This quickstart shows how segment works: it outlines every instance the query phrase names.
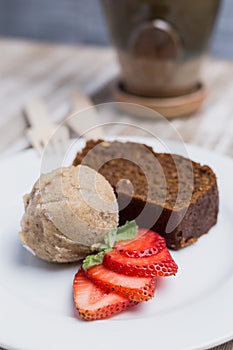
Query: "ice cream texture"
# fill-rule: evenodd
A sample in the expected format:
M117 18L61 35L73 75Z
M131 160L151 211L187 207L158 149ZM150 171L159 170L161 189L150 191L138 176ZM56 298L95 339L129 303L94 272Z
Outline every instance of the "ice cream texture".
M111 186L103 176L87 166L80 165L76 167L72 166L55 170L47 174L42 174L33 187L31 193L24 196L24 200L25 212L22 219L21 224L22 229L20 235L23 245L40 258L48 261L59 262L74 262L82 259L87 255L91 253L91 245L102 242L105 235L114 227L118 225L118 207L115 195Z

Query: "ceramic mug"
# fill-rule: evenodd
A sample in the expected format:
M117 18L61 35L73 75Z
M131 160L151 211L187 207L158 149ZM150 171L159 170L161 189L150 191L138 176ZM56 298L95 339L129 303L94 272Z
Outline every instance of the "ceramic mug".
M126 91L137 95L151 97L170 97L183 95L195 91L200 81L200 68L213 28L221 0L198 0L192 1L180 0L102 0L111 37L117 52L122 71L122 80L123 86Z

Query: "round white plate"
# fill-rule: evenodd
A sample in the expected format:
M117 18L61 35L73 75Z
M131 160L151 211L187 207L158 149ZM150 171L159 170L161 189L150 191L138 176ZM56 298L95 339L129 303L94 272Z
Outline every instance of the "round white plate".
M33 150L26 151L12 158L0 161L0 223L0 346L10 349L27 350L75 350L83 348L87 350L99 349L104 350L130 349L189 350L207 349L233 338L233 256L232 252L233 242L233 214L232 185L233 163L231 159L191 146L187 145L187 152L193 160L210 165L217 174L220 194L220 211L217 225L206 235L200 238L198 242L189 247L171 254L179 266L179 272L175 277L165 278L159 287L153 300L149 301L107 320L88 322L79 320L72 301L72 283L73 277L78 268L77 264L66 265L50 264L42 261L32 255L21 246L18 233L23 212L22 195L30 190L40 172L40 161ZM162 150L160 145L149 139L138 139L153 145L156 151ZM180 146L172 143L172 151L180 153Z

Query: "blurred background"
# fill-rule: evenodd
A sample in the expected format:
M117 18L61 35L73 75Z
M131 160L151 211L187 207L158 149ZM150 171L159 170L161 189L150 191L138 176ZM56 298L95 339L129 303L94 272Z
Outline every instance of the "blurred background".
M104 45L109 45L110 42L101 6L100 0L25 0L0 0L0 35L10 37L22 37L51 42L76 43ZM210 53L219 57L233 58L233 45L231 45L233 34L233 0L223 0L212 40L210 46Z
M91 103L96 104L114 101L129 101L146 106L152 95L154 102L153 109L170 118L170 123L180 134L184 141L233 156L233 107L232 103L233 89L233 0L227 0L130 0L0 0L0 50L1 54L0 67L0 153L11 154L31 146L32 142L27 138L27 130L32 124L24 110L27 102L36 98L43 99L53 122L58 123L64 120L75 109L83 107L73 102L73 96L79 90L91 99ZM160 132L165 138L172 139L166 127L152 118L130 116L114 109L105 114L112 117L107 121L122 121ZM158 18L157 25L164 26L163 14L168 23L172 24L166 35L162 33L161 28L157 28L156 35L147 26L151 19ZM141 23L145 24L138 36L131 35L131 27L139 28ZM109 14L104 13L103 2L109 6ZM207 41L209 42L207 55L204 55ZM125 47L128 42L132 44L130 51ZM112 128L112 134L117 134L117 128ZM38 123L41 117L35 110ZM131 10L137 8L136 17L134 10L131 17ZM149 12L155 5L155 13ZM157 13L157 5L163 13ZM157 107L161 102L162 107L159 111ZM106 17L111 19L107 25ZM175 99L180 96L179 104ZM154 95L150 94L150 89L154 91ZM144 92L138 90L143 86ZM154 83L159 86L148 86Z

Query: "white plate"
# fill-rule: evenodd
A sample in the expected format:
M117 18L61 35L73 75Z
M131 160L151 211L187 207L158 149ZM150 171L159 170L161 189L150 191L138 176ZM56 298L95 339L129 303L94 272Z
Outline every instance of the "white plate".
M154 299L110 319L93 322L85 322L77 319L72 300L72 281L78 265L54 265L41 261L22 248L18 236L20 221L23 212L22 195L30 190L32 185L39 174L40 162L32 149L0 163L0 217L1 221L0 238L0 346L10 349L27 350L67 350L83 348L88 349L116 350L129 348L135 350L144 349L177 350L206 349L227 341L233 338L233 305L232 301L233 291L233 257L232 253L233 241L233 216L232 185L233 163L231 159L191 146L186 145L190 157L199 162L210 164L217 174L220 193L220 210L218 223L209 234L204 236L195 244L180 251L172 253L179 266L179 272L176 277L167 278L157 291ZM162 146L147 138L147 143L156 146L156 150ZM172 150L179 152L179 146L173 143Z

